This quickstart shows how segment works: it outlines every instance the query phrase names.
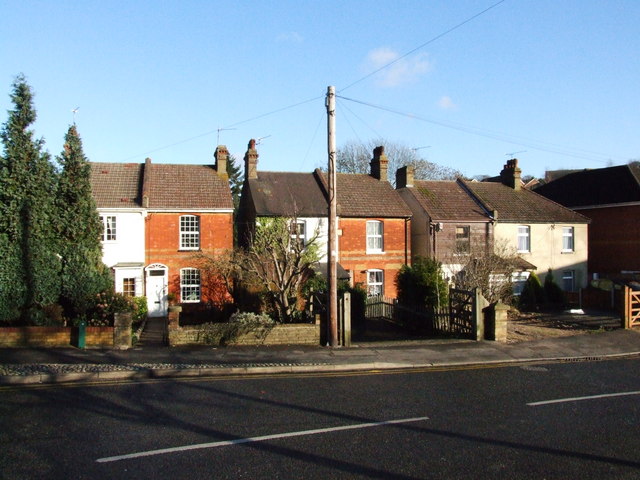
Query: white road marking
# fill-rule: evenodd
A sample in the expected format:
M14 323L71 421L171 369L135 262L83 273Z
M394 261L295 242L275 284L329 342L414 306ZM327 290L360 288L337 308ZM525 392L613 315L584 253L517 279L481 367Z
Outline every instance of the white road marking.
M200 449L214 448L233 445L277 439L309 435L313 435L340 431L360 429L366 428L428 420L428 417L419 417L375 422L326 428L269 435L232 440L207 443L190 445L139 452L129 454L100 458L95 461L99 463L104 463L150 456Z
M640 395L640 391L633 391L631 392L625 392L606 394L597 395L580 397L576 397L544 401L527 403L528 406L536 406L552 404L559 403L564 403L596 399L614 397L627 396L636 395Z

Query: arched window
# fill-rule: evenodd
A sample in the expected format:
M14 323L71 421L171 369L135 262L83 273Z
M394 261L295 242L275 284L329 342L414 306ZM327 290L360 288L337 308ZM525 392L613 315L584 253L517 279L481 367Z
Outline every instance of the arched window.
M200 302L201 296L201 289L200 270L193 268L184 268L180 270L180 283L181 303L193 303Z
M184 215L180 217L180 250L198 250L200 247L200 220L198 216L192 215Z

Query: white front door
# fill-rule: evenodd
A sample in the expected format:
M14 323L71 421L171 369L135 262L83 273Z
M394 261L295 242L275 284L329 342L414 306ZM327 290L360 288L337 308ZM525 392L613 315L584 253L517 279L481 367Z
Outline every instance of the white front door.
M162 317L167 315L167 296L168 274L168 270L166 266L159 264L156 264L146 267L146 293L148 305L148 317Z

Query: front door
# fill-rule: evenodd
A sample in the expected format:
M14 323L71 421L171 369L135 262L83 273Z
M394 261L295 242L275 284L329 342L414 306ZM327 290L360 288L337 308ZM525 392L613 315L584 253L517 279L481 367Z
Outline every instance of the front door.
M148 305L148 317L163 317L167 315L167 297L168 275L168 268L164 265L158 264L154 264L146 267L146 293Z

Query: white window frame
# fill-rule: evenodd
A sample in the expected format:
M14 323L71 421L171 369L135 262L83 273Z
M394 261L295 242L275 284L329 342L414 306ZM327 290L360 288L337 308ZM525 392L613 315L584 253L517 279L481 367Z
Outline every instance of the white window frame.
M306 221L302 220L296 220L291 226L291 236L292 242L299 242L303 248L306 246Z
M384 271L380 269L370 269L366 271L367 275L367 295L369 296L384 295Z
M189 267L180 269L180 293L181 303L199 303L201 300L201 278L200 271L195 268Z
M117 241L117 220L115 215L101 215L100 218L103 227L102 238L102 242L113 242Z
M520 253L531 253L531 230L530 226L525 225L521 225L517 227L517 251ZM521 245L521 241L525 243L524 245Z
M575 231L574 227L562 227L562 252L575 252Z
M384 222L377 220L371 221L366 221L366 253L382 253L384 250Z
M562 273L562 287L564 291L569 292L574 292L576 287L575 280L576 277L575 270L564 270Z
M179 217L180 234L179 239L180 250L200 250L200 217L195 215L183 215Z

